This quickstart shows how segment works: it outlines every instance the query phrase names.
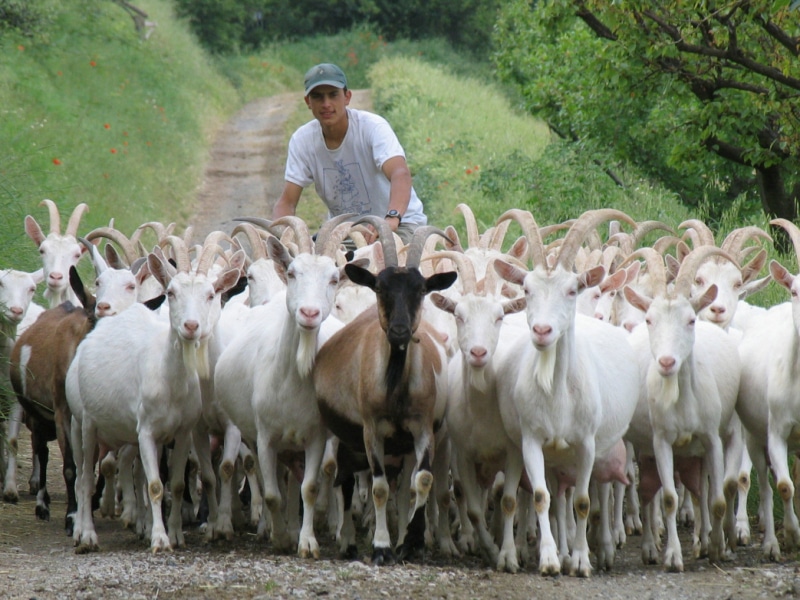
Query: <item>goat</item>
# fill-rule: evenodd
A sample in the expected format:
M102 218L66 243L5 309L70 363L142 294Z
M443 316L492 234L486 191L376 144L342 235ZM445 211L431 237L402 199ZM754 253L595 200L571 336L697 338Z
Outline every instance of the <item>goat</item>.
M396 557L392 549L387 523L386 503L389 495L385 455L405 455L414 451L416 461L412 478L416 499L398 554L401 559L408 557L424 543L425 506L433 481L431 470L435 431L442 425L446 403L447 370L444 348L437 340L439 334L421 318L422 299L430 292L446 289L455 282L456 272L438 273L426 278L418 271L424 239L434 232L445 235L437 229L427 226L418 229L408 248L405 267L400 267L392 234L384 220L366 216L361 219L377 228L384 251L385 268L376 275L356 265L344 265L350 281L370 287L377 295L377 305L364 311L330 338L319 351L314 367L313 378L319 410L326 425L339 440L339 458L347 451L354 457L363 457L358 466L339 460L338 481L349 481L348 488L352 492L353 473L363 467L365 459L372 474L372 493L376 519L373 540L373 563L379 565L395 563ZM355 544L352 517L347 514L340 537L340 550L348 551Z
M37 285L43 281L43 269L31 273L10 269L2 269L0 273L0 329L0 403L0 412L7 406L10 410L10 414L0 414L0 425L8 417L5 441L8 451L7 460L5 455L6 449L0 447L0 474L3 478L3 499L8 502L16 502L18 498L16 478L19 427L22 420L22 408L12 396L9 375L9 360L12 348L17 338L45 309L32 301ZM5 397L8 402L2 402Z
M32 447L38 459L40 480L35 509L37 518L48 521L50 517L50 499L47 489L46 475L49 453L47 443L57 438L63 459L63 472L67 493L67 513L64 524L69 536L73 532L73 514L76 510L75 491L75 466L69 437L70 415L64 394L64 383L67 371L79 343L95 325L95 298L86 292L74 266L68 271L71 285L81 304L77 307L70 302L65 302L58 307L46 310L16 341L10 357L10 379L17 399L25 413L25 422L31 432Z
M574 504L577 515L577 530L568 567L571 574L590 576L591 569L586 531L590 507L589 480L597 457L604 457L618 445L636 406L639 384L633 353L627 341L627 335L618 328L596 319L581 318L576 315L576 299L581 290L596 284L605 274L602 266L577 274L572 272L574 257L580 243L600 222L616 217L635 225L628 215L609 209L585 212L568 230L554 265L550 266L538 228L530 212L509 210L499 218L521 220L533 263L533 271L527 271L502 260L495 261L494 267L504 279L523 287L527 305L526 314L529 328L520 332L498 352L498 401L506 433L516 448L507 455L502 508L505 519L505 535L497 566L515 572L518 567L513 531L517 487L524 467L531 483L540 532L539 549L539 571L543 574L558 574L561 570L561 563L549 522L550 493L547 486L545 466L573 468L576 478ZM600 561L604 567L613 555L612 546L604 551L612 555Z
M150 271L166 291L169 313L168 322L139 303L111 319L102 319L80 346L67 375L67 398L73 414L72 433L76 459L82 466L79 473L78 511L73 535L77 553L98 550L98 543L91 510L95 444L99 440L114 448L127 444L137 444L146 479L152 518L150 545L154 552L184 545L180 509L169 513L169 530L165 530L161 510L164 488L159 474L158 445L174 442L170 463L170 487L174 498L180 498L184 487L184 468L191 444L191 432L200 416L201 404L199 378L208 378L207 341L220 312L220 295L237 283L240 273L238 268L227 269L215 277L208 275L214 256L219 250L218 235L210 234L204 244L195 269L191 268L186 242L175 236L168 236L167 241L175 252L177 267L173 267L159 254L151 253L147 258Z
M772 499L773 491L769 481L769 466L773 472L776 486L784 507L783 524L785 545L788 550L800 545L800 526L792 504L795 489L788 469L788 451L798 449L796 439L799 384L796 375L800 361L798 341L800 334L800 279L779 262L773 259L768 266L773 279L790 293L791 301L778 304L753 319L745 331L739 346L742 368L741 380L736 407L745 429L745 439L759 482L759 497L761 524L764 529L762 552L767 559L780 560L781 552L775 530ZM793 222L783 219L774 219L769 223L783 228L791 238L796 257L800 258L800 230Z
M314 246L306 224L298 217L286 217L271 223L251 218L247 220L274 228L287 224L295 233L298 253L293 259L277 237L268 238L268 248L277 270L288 288L267 304L251 308L245 330L228 344L219 359L215 375L217 401L241 431L242 437L256 448L264 486L264 502L272 517L272 546L281 551L289 549L292 544L281 509L281 495L278 483L278 451L303 449L305 456L305 468L301 489L303 504L303 522L296 548L299 555L319 558L319 547L313 528L314 506L317 494L317 476L325 447L327 434L316 406L310 375L318 345L327 338L334 323L328 319L341 275L333 257L337 248L351 226L346 222L354 215L342 215L328 221L319 232Z
M726 532L730 546L735 545L735 535L732 530L733 500L741 451L732 450L731 441L735 433L728 430L736 399L740 375L739 357L734 340L718 327L697 319L697 314L715 300L716 287L712 286L700 297L691 297L691 285L699 265L713 254L721 255L735 262L727 253L713 246L702 246L685 258L677 275L673 291L667 288L666 273L660 258L649 253L648 272L658 287L653 299L626 286L625 294L628 301L646 314L646 321L632 332L630 340L640 364L643 384L639 407L628 432L628 438L636 448L643 480L647 456L654 456L663 492L667 526L667 543L664 554L664 568L671 571L683 571L683 561L677 531L678 498L673 475L676 470L684 472L681 482L701 499L700 546L694 549L699 554L707 545L710 560L718 560L723 556ZM646 526L642 557L647 562L654 560L655 548L651 538L652 530ZM708 482L689 478L691 462L696 456L702 460L702 478L708 477ZM643 505L648 504L657 485L643 491ZM710 541L706 538L709 508L712 519ZM682 463L676 457L689 457L690 464ZM723 517L728 531L723 532Z

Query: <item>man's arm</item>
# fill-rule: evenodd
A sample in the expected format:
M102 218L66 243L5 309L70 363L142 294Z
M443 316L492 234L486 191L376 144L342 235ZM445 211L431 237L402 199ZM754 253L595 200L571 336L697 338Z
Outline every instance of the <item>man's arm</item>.
M272 216L273 220L283 216L292 215L296 215L296 208L299 202L303 188L296 184L286 181L284 188L278 200L274 206Z
M390 182L391 186L388 210L397 210L402 216L406 213L410 199L412 184L412 178L406 162L405 158L401 156L395 156L385 161L381 167L384 174ZM387 221L394 232L401 222L396 219L388 219Z

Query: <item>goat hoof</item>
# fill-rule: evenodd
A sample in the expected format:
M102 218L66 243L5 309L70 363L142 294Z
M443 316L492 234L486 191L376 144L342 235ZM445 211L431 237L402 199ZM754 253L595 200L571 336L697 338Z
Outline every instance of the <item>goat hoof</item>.
M374 566L391 566L396 564L396 558L391 548L373 548L372 562Z
M358 557L358 552L356 544L352 544L347 546L347 547L343 554L343 558L346 560L356 560Z
M36 516L39 520L48 521L50 520L50 512L48 508L41 506L36 506L35 511Z
M4 502L13 504L17 504L18 502L18 495L14 493L4 493L3 498Z

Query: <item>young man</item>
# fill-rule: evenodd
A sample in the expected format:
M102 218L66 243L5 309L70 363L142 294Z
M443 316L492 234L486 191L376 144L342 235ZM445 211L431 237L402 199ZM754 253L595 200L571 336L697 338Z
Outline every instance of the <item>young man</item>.
M416 228L427 223L422 204L414 190L404 151L391 127L384 118L369 112L348 108L352 93L347 87L346 75L338 66L326 63L314 66L305 75L305 101L315 119L298 128L290 139L285 174L285 187L273 210L273 218L294 214L303 189L313 183L317 193L327 206L330 217L345 213L370 214L385 218L389 226L408 244Z

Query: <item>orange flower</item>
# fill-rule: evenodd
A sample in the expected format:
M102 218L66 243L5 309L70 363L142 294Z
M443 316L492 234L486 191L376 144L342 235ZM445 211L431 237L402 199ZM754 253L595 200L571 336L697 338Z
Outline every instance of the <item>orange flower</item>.
M117 149L115 148L111 148L110 151L112 154L116 154L117 153Z
M96 61L95 60L91 60L89 64L90 64L91 67L96 67L97 65Z
M103 125L105 129L110 129L111 127L111 125L107 123L106 123Z
M467 175L473 174L472 173L472 169L468 168L467 167L465 171Z
M426 137L426 142L428 142L428 144L431 140L431 139L429 136L427 139Z
M479 166L477 165L476 164L473 168L474 171L478 171L479 170Z
M57 71L57 76L59 76L59 77L63 75L62 71L58 70L60 71Z
M21 44L17 46L17 50L22 52L23 51L25 50L25 47Z
M52 161L54 165L58 165L57 166L62 164L61 160L58 158L53 158Z

